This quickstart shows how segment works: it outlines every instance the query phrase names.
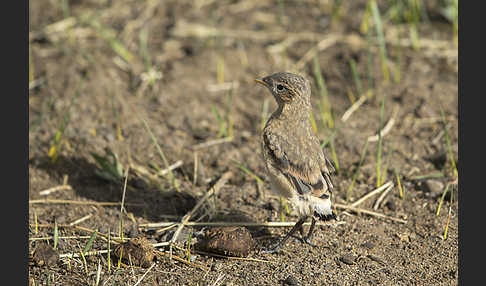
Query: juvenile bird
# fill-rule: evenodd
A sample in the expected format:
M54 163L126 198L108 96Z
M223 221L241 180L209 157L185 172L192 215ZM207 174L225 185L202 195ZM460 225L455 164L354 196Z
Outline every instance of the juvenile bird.
M327 160L320 146L319 141L312 131L309 117L311 109L311 104L310 100L311 90L309 81L299 75L286 72L280 72L255 80L269 89L278 104L277 110L271 115L264 128L262 150L264 160L273 191L287 199L299 215L299 219L290 232L275 246L263 252L270 253L277 252L298 229L302 237L303 242L312 245L311 238L315 225L316 219L327 221L337 217L331 208L331 197L333 186L330 171L334 171L332 164ZM310 216L312 220L308 233L304 236L303 224Z

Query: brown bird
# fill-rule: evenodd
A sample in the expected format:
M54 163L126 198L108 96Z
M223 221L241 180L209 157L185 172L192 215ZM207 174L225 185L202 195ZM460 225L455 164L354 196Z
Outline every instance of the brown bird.
M326 221L337 218L331 207L331 197L333 186L330 171L334 171L333 165L326 158L321 148L318 140L311 128L309 116L311 109L311 104L310 100L311 90L309 81L299 75L286 72L280 72L255 80L269 89L278 104L277 110L271 115L264 128L262 149L263 157L271 183L273 191L287 199L295 209L300 218L288 234L274 247L263 252L270 253L277 252L294 233L299 230L303 242L313 245L310 240L317 219ZM308 233L304 237L303 224L310 216L312 220Z

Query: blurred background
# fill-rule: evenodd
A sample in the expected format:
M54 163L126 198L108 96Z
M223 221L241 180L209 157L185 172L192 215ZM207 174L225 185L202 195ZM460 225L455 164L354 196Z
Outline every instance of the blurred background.
M97 1L57 0L30 1L29 59L29 200L57 199L120 202L125 174L129 169L127 201L136 204L127 208L135 224L178 219L192 208L200 195L224 173L230 171L234 173L225 191L219 194L216 210L239 210L239 215L253 221L288 221L294 218L285 203L271 195L260 155L261 129L277 105L269 92L254 82L255 78L281 71L288 71L304 75L312 83L312 104L311 122L326 154L336 167L336 202L343 204L354 201L373 189L392 181L394 187L379 209L391 216L403 218L422 217L418 230L442 237L457 237L457 217L451 215L457 195L458 17L458 0L349 1L317 0L288 1L140 0ZM90 206L68 207L56 204L30 203L29 223L40 218L46 223L62 220L67 222L94 212ZM119 208L97 206L96 219L87 220L85 226L109 231L110 225L118 226L121 214ZM451 256L446 265L456 268L457 242L442 246ZM435 270L423 271L423 282L434 283L440 266L431 262ZM64 191L39 193L43 190L62 184L71 186ZM439 281L447 283L458 277L448 273ZM425 252L421 256L434 261L435 254ZM217 219L217 212L210 212L204 219ZM43 271L31 268L32 275Z

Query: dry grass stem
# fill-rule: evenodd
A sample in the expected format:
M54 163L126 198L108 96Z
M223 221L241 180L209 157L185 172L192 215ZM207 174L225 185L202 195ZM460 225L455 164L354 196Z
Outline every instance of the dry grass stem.
M398 112L398 106L396 106L393 111L392 117L390 119L380 132L379 131L380 134L378 134L371 136L368 137L368 141L371 142L375 142L379 140L380 135L383 137L391 130L395 122L395 117L397 116Z
M149 171L144 167L140 165L138 165L134 163L130 163L130 167L140 174L148 177L152 180L155 181L157 180L157 176L164 176L183 165L183 160L179 160L174 163L166 168L154 174Z
M152 244L153 247L157 247L168 246L170 245L170 242L159 242L161 243L156 243Z
M296 222L292 222L290 221L286 222L282 222L278 221L279 222L266 222L262 223L252 222L189 222L185 223L185 226L196 226L217 227L230 226L253 227L289 227L294 226ZM148 228L152 228L167 227L167 228L176 226L181 224L181 222L161 222L159 223L154 223L140 224L140 227ZM316 226L332 225L332 226L345 224L347 222L316 222ZM311 223L307 222L303 224L307 226Z
M93 230L85 227L74 225L73 226L64 224L58 224L57 227L60 228L69 228L86 232L91 234L95 232L97 230ZM108 240L108 235L103 233L97 232L97 237L98 237L106 241ZM111 237L110 239L113 243L117 244L122 242L120 237ZM37 226L40 228L53 228L54 226L55 225L47 224L38 224ZM33 226L32 224L29 226ZM127 238L124 239L127 240Z
M192 262L188 262L187 260L175 255L171 255L166 253L165 252L156 250L155 253L161 255L166 256L164 257L169 257L170 259L174 259L185 264L198 268L205 271L209 271L209 269L205 266L201 264Z
M169 166L165 169L164 169L157 173L157 175L162 176L163 176L176 169L182 166L183 165L183 161L182 160L178 160L173 164Z
M140 283L145 277L148 273L155 265L155 264L154 262L141 277L134 285L135 286L139 285Z
M233 82L224 82L220 84L208 84L206 88L208 92L214 92L227 91L238 88L240 84L236 81L231 81Z
M42 196L51 194L52 193L59 191L70 190L72 190L72 187L69 185L61 185L59 186L53 187L39 192L39 195L43 195Z
M108 250L94 250L92 251L88 251L83 255L86 256L103 254L107 254L108 252ZM65 254L59 254L59 258L77 258L81 257L81 254L79 253L67 253Z
M205 148L220 144L230 142L233 140L233 137L226 137L219 139L211 140L198 144L192 146L191 149L194 151Z
M392 181L388 181L388 182L379 187L374 190L371 191L365 195L361 198L354 202L355 203L350 204L351 207L355 207L357 206L366 200L384 190L388 188L393 186L393 182Z
M88 239L92 236L59 236L58 239ZM53 240L54 238L54 236L49 236L45 237L33 237L29 238L29 241L49 240Z
M343 36L342 35L334 34L330 34L325 36L325 38L318 42L316 46L313 47L305 53L299 61L294 65L294 69L297 70L301 70L307 63L308 62L313 59L316 54L334 45L340 40L342 40Z
M353 103L351 107L346 110L341 118L342 122L346 122L349 118L355 111L359 109L359 108L367 99L367 97L366 96L362 96L354 103Z
M324 35L312 32L290 33L283 30L272 32L267 32L248 30L240 30L217 28L196 23L191 23L184 20L178 20L173 30L173 34L174 36L186 38L187 37L203 38L224 37L238 39L247 39L257 41L281 40L287 37L292 37L304 40L315 41Z
M69 226L73 226L82 222L92 217L93 215L94 214L89 214L72 222L68 224Z
M122 195L122 199L120 207L120 213L123 214L124 209L125 197L127 185L128 177L130 166L128 166L125 173L125 179L123 189Z
M335 203L336 208L344 209L358 213L362 213L382 218L391 220L397 222L406 224L407 222L408 221L401 219L385 215L384 214L375 212L360 208L357 208L350 205L345 205L337 203Z
M235 260L240 260L258 262L263 262L268 263L272 261L253 258L244 257L228 256L221 255L213 253L210 253L202 251L196 250L192 250L195 252L199 254L201 254L209 256L214 256L214 257L230 259Z
M121 205L121 202L104 202L82 201L65 200L59 199L39 199L37 200L29 200L29 204L66 204L85 205L106 206L116 206ZM144 204L136 203L126 203L125 205L140 206Z
M389 192L393 189L393 185L391 185L384 191L382 193L378 198L375 203L373 207L374 210L377 210L380 206L383 200Z

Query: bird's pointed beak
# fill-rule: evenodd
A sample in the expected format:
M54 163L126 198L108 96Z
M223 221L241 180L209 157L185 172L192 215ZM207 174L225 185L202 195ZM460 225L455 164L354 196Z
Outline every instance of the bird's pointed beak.
M262 79L264 78L258 78L254 80L256 81L254 82L256 82L266 87L268 87L268 84Z

